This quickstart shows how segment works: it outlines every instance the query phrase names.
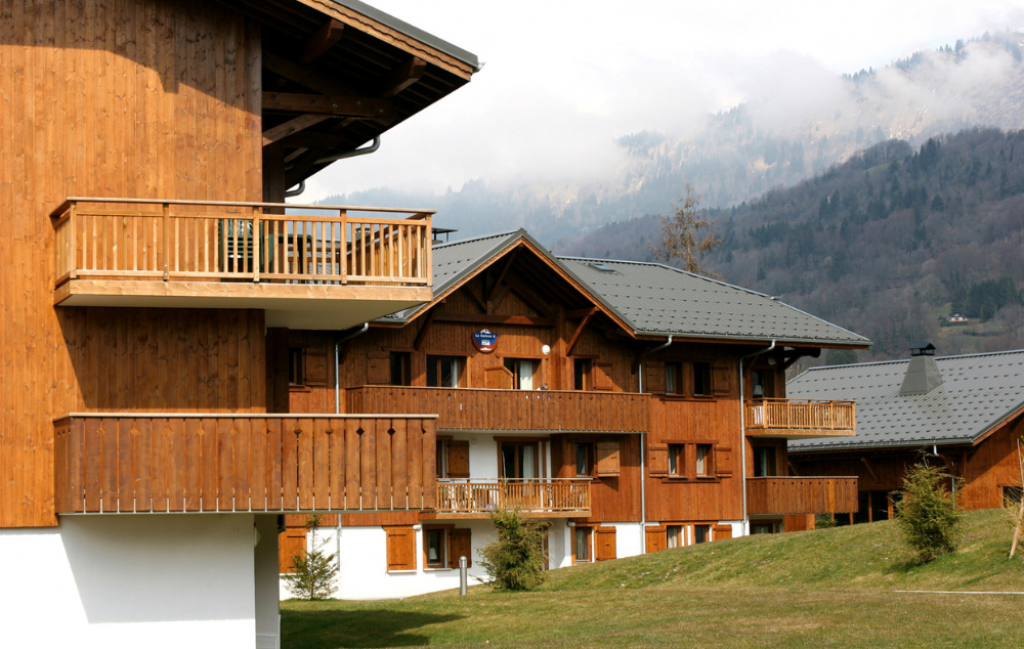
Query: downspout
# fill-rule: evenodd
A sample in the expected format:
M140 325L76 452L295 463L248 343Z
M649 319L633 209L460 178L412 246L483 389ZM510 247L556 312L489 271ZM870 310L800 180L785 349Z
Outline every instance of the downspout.
M745 423L744 392L744 360L772 351L777 346L774 338L769 347L741 357L739 361L739 385L740 391L739 395L741 430L740 446L741 450L741 476L743 531L743 536L749 535L749 527L746 482L746 446Z
M375 136L372 142L369 146L342 153L330 155L316 160L315 164L328 164L343 159L371 154L377 151L380 147L380 136Z
M361 328L356 331L337 338L336 337L334 349L335 397L335 409L336 414L340 414L340 373L339 369L340 359L340 343L347 341L366 332L369 326L369 322L366 322Z
M305 190L305 180L301 180L298 184L295 189L290 189L285 191L285 198L289 198L301 195Z
M646 523L646 495L645 484L646 480L645 467L645 432L641 431L640 436L640 467L641 489L641 509L640 544L641 554L646 554L646 537L645 533ZM643 394L643 363L638 364L638 385L639 393ZM648 354L664 349L671 345L673 336L669 335L665 343L649 351Z

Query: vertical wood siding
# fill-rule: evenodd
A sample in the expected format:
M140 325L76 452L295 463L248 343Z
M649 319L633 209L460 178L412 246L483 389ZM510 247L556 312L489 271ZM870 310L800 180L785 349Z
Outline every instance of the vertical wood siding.
M55 525L53 419L92 399L130 402L130 397L111 394L109 390L130 389L146 404L156 399L164 378L192 371L209 376L209 366L201 368L203 347L217 336L216 352L206 362L218 363L219 350L231 346L256 348L251 317L224 327L184 311L153 327L144 339L126 323L107 321L104 327L92 326L93 317L68 309L59 316L52 305L54 278L53 228L46 215L70 195L255 201L262 200L259 27L219 4L197 0L97 0L93 2L56 2L40 0L0 0L0 215L0 329L4 337L0 357L0 527ZM218 403L252 403L245 395L251 376L217 384ZM128 375L130 337L152 361L137 369L153 380L135 380ZM206 387L179 385L181 404L213 397L189 393ZM177 366L161 349L172 345L200 352L179 355ZM103 364L89 371L72 361L85 355ZM101 344L121 336L125 344L114 346L111 359ZM196 323L194 340L183 333ZM116 386L102 385L109 378Z

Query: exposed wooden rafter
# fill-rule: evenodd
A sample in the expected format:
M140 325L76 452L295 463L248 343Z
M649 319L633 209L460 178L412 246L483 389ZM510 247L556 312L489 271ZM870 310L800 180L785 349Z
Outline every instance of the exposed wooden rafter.
M489 303L493 302L497 294L499 289L502 285L503 281L518 253L520 247L516 247L508 256L504 265L497 278L494 282L488 295L486 301Z
M275 127L263 132L263 145L264 147L282 140L298 132L331 118L329 115L303 114Z
M263 67L274 73L310 89L328 95L354 96L358 94L336 81L268 51L264 50L262 58Z
M411 57L390 72L381 82L377 90L377 96L383 98L393 97L419 80L426 71L426 62L416 57Z
M417 352L421 349L431 325L437 315L438 308L434 307L428 312L421 325L414 341L413 347Z
M466 314L439 314L434 317L435 322L455 322L462 323L496 325L500 324L545 327L553 327L555 323L554 319L512 315Z
M386 118L392 115L392 106L390 100L361 97L339 96L293 93L269 93L263 93L262 106L263 110L316 114L332 116L359 116L369 118Z
M576 344L590 320L598 311L597 307L591 307L582 318L581 321L570 339L565 352L565 356L570 356Z
M304 63L311 63L325 53L341 39L345 25L339 21L334 19L329 19L324 25L307 39L304 46L301 61Z

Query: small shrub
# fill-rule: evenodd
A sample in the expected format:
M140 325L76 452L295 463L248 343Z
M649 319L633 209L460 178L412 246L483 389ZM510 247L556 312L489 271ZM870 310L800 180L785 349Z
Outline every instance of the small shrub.
M498 533L498 540L479 550L481 559L480 564L493 580L493 585L499 589L515 591L528 590L541 584L544 577L543 569L547 559L543 549L544 533L548 524L525 518L517 509L493 511L490 517Z
M336 591L335 578L338 572L335 553L324 553L325 540L318 542L316 534L322 522L321 516L316 514L306 517L305 525L310 532L312 539L312 547L306 554L294 553L291 558L294 572L284 576L287 588L297 598L309 600L320 600L330 598Z
M956 492L963 488L963 479L955 478L940 469L923 465L915 465L908 472L904 480L903 498L896 504L896 525L904 541L914 553L917 563L927 563L945 554L955 552L959 539L959 526L962 516L956 509L955 497L948 489L952 479L956 482Z
M837 523L831 514L817 514L815 518L815 529L825 529L837 527Z

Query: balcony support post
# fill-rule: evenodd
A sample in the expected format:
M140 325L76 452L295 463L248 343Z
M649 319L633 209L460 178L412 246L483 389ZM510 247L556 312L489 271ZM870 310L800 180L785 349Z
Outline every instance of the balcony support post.
M70 244L68 252L71 261L70 270L70 279L74 279L78 277L77 247L77 234L76 230L77 226L76 220L77 206L77 202L72 201L70 207L68 228L69 232ZM58 277L62 274L59 272Z
M776 345L776 340L773 339L768 347L739 358L739 391L740 425L741 471L740 470L741 483L743 532L744 536L749 535L748 498L747 496L746 435L744 393L744 360L772 351Z
M262 207L252 207L252 223L253 221L252 234L253 280L256 284L260 282L260 273L261 255L260 257L261 223Z
M163 243L162 249L163 253L163 281L169 281L169 266L170 244L170 205L166 202L162 204Z

